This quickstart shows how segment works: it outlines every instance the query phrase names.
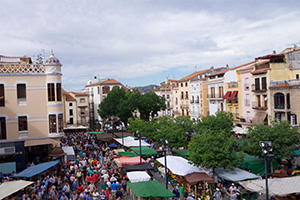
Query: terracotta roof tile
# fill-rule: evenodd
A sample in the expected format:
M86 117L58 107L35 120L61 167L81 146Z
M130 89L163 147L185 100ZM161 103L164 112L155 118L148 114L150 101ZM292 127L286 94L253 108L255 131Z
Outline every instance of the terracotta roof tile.
M122 84L114 79L109 79L107 80L95 83L90 84L85 86L86 87L88 87L100 85L122 85Z
M226 72L230 70L231 69L228 69L218 72L215 73L208 76L213 76L226 73Z
M75 101L77 100L73 97L67 92L63 89L62 88L63 95L66 95L66 101Z
M88 94L83 92L82 93L74 92L69 92L75 95L76 96L88 96Z
M274 88L281 87L292 86L290 84L286 82L281 82L283 83L280 83L270 87L270 88Z
M263 69L258 69L251 72L251 74L256 74L267 73L267 71L271 68L261 68Z
M198 71L191 74L185 77L184 77L178 81L183 81L188 80L200 74L202 74L207 73L212 71L209 69L206 70Z

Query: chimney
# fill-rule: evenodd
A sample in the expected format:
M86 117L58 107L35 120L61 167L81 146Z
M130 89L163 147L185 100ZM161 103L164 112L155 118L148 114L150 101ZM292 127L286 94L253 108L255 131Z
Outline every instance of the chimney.
M230 68L229 67L228 63L227 65L226 63L226 69Z
M276 54L276 50L273 50L273 54Z

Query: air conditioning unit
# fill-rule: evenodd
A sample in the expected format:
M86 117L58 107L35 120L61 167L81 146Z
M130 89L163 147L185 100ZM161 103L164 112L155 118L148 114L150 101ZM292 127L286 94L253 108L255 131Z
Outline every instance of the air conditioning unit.
M15 147L3 147L5 148L0 148L0 155L7 154L14 154L15 152Z

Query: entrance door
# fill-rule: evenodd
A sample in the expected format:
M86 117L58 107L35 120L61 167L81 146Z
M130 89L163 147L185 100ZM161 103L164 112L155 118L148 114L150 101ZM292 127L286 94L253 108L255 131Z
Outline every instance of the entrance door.
M257 95L257 106L260 107L261 107L261 99L260 95Z

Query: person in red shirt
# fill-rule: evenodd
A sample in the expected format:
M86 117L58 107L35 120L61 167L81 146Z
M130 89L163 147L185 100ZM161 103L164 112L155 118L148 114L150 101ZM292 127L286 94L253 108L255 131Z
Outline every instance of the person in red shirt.
M92 176L91 178L90 174L88 174L87 178L86 176L87 184L88 185L89 185L91 181Z
M93 179L94 186L95 185L98 189L97 185L98 181L98 177L99 177L96 171L95 171L92 177Z
M80 184L77 188L77 193L80 194L82 192L83 188L82 184L81 186Z

